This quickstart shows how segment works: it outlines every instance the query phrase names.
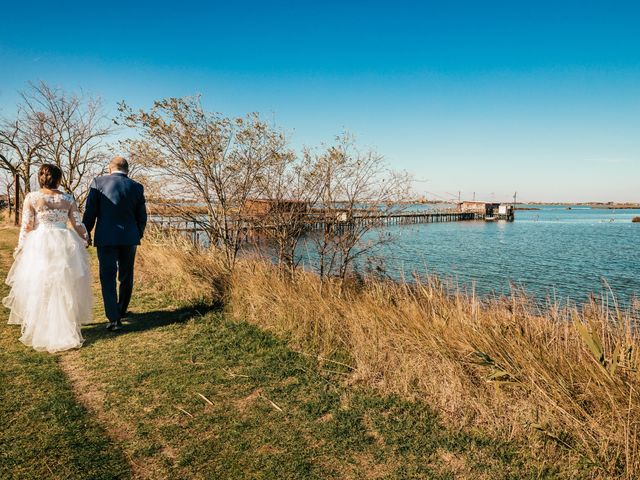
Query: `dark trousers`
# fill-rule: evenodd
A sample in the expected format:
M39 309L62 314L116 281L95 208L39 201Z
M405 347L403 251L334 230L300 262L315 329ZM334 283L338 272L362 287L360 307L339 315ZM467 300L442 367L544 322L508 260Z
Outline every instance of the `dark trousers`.
M126 313L131 297L133 287L134 265L137 246L98 246L97 251L99 262L99 272L105 312L107 317L110 322L115 322L121 319ZM119 292L117 292L116 283L116 276L119 282Z

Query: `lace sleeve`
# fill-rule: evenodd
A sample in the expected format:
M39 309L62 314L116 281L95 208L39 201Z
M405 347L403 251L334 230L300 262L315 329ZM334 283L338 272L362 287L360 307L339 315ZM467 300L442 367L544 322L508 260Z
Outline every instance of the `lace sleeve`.
M33 230L35 226L35 210L31 200L31 194L27 194L24 200L22 210L22 218L20 231L18 243L18 249L20 249L25 241L27 234Z
M82 222L81 216L79 210L75 201L73 198L70 198L70 206L68 216L69 220L71 224L74 229L82 239L86 242L88 241L88 235L87 230Z

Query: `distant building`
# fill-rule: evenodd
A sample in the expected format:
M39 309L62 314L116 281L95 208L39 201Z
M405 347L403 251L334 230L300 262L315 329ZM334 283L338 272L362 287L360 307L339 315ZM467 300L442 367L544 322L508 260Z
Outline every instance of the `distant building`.
M491 215L499 210L500 204L498 203L490 203L478 201L465 201L458 204L460 211L464 213L474 213L482 215Z
M265 216L274 213L303 214L308 212L310 207L308 202L299 200L283 200L261 199L246 199L244 206L244 213L249 216L256 217Z
M514 212L512 204L505 204L489 202L473 201L465 201L458 204L459 210L463 213L473 213L486 219L489 220L497 218L498 219L513 220Z

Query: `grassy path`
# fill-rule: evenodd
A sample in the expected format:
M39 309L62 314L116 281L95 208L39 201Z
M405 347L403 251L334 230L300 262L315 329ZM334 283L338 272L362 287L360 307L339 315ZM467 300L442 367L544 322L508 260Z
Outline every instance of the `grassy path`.
M0 478L60 478L309 479L414 478L437 479L466 478L557 478L556 468L521 458L515 447L481 435L448 431L428 408L345 385L346 367L292 352L285 342L248 324L227 321L220 313L205 306L178 305L141 286L135 293L134 314L123 334L107 333L102 323L84 328L86 344L82 349L55 356L33 352L18 342L19 328L6 326L6 312L1 313L0 332L2 389L0 393ZM15 240L14 230L0 231L0 274L5 277ZM103 318L97 306L96 318Z
M2 306L3 311L0 322L0 478L5 479L117 479L130 478L130 468L121 449L111 441L100 424L76 401L75 394L58 364L58 357L29 350L18 342L19 327L6 325L7 313ZM0 274L4 280L11 262L16 235L14 230L1 230L0 235ZM4 296L9 291L3 282L0 288L0 295Z

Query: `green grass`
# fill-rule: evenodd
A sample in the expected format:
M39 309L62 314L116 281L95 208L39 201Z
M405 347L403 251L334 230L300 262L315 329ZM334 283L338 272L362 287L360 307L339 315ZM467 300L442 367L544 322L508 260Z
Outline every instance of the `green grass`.
M5 326L6 311L0 328L2 351L2 383L0 410L3 426L0 435L0 478L88 478L273 479L350 479L561 478L559 469L520 455L518 445L501 442L479 433L459 432L446 428L428 407L396 397L385 397L346 382L348 368L336 363L319 361L291 350L285 341L248 324L228 321L221 313L206 306L177 305L142 286L136 291L132 316L124 334L108 333L102 324L83 328L86 344L81 350L56 356L33 352L18 342L19 328ZM3 232L0 237L4 276L14 236Z
M177 311L185 320L156 325L151 314L132 319L135 329L117 337L108 337L98 326L86 334L93 342L81 351L80 358L90 377L106 391L106 408L117 410L133 430L123 446L137 463L153 465L154 473L165 478L263 478L267 479L382 478L453 478L456 472L475 478L484 473L487 478L534 478L551 472L528 467L511 446L483 436L451 432L442 426L434 413L425 407L393 397L380 397L371 392L343 385L344 367L328 364L322 366L316 361L291 351L284 342L248 324L225 321L217 312L190 315L183 309Z

